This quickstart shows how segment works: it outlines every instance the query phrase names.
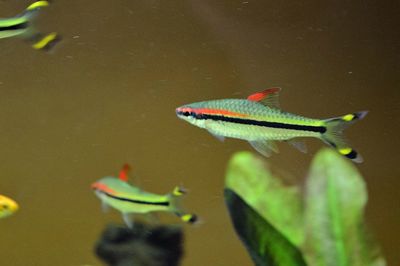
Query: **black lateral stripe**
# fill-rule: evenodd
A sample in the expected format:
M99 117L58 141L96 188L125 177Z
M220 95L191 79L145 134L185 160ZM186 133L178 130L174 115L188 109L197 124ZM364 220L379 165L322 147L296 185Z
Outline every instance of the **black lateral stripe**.
M162 206L168 206L171 204L167 201L163 202L155 202L145 201L137 200L126 198L115 196L110 194L103 191L97 190L111 198L123 201L139 204L153 205Z
M283 123L275 122L262 121L247 119L233 117L229 117L217 115L200 114L196 114L194 118L201 119L211 119L217 121L231 122L235 123L251 125L267 127L274 128L288 129L295 130L308 131L321 133L325 133L326 131L326 127L320 126L316 126L300 125Z
M0 26L0 31L8 31L15 30L26 29L28 27L28 23L26 22L22 22L24 23L21 23L9 26L1 27Z

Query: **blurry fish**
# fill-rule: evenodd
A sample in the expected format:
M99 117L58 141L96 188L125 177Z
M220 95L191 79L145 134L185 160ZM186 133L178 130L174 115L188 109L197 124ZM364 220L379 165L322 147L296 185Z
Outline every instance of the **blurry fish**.
M38 13L40 9L49 5L49 1L36 1L27 7L24 12L14 17L10 18L0 19L0 39L4 38L17 37L21 37L26 40L30 42L33 48L37 50L48 50L52 48L57 42L61 40L60 36L56 33L44 34L38 32L33 29L32 22Z
M5 196L1 195L0 196L0 218L3 218L11 215L16 212L19 208L17 203L13 200Z
M198 127L207 129L211 134L222 140L226 137L241 139L246 140L260 153L265 156L270 156L271 152L278 152L278 149L274 141L286 141L294 146L302 152L306 152L306 148L304 143L293 139L299 137L315 137L320 139L337 150L341 154L355 162L360 163L363 161L362 157L346 143L341 133L345 128L366 116L367 111L358 112L328 119L313 119L285 112L280 109L278 99L280 88L271 88L251 95L246 99L228 99L214 100L195 103L182 106L176 109L176 113L178 117Z
M197 215L185 213L180 206L181 197L185 194L185 190L179 187L175 187L171 193L164 195L155 194L144 191L128 183L128 176L127 174L130 169L129 165L124 165L124 166L120 173L118 178L110 176L105 177L97 181L91 185L92 188L103 203L103 206L110 206L122 212L123 218L128 227L133 227L133 222L130 216L131 214L142 213L140 214L155 212L171 212L177 215L183 222L193 223L197 221Z

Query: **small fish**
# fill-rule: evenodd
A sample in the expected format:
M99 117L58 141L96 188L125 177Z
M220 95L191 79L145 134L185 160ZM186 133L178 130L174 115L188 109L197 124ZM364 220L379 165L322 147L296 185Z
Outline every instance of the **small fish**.
M33 29L32 22L38 13L40 9L49 5L49 1L36 1L27 7L24 12L14 17L8 18L0 19L0 39L4 38L17 37L21 37L26 40L30 42L33 48L37 50L50 50L57 42L61 40L60 36L55 32L48 34L43 34L38 32Z
M346 143L343 137L342 132L345 128L366 116L367 111L353 113L333 118L325 119L312 119L282 111L279 106L279 96L280 88L270 88L263 91L251 95L246 99L226 99L206 101L185 105L177 108L176 113L178 117L194 125L207 130L213 135L222 140L226 137L241 139L248 141L254 149L266 157L270 156L272 152L278 152L278 149L274 141L286 141L301 151L306 153L306 148L304 143L295 139L298 137L313 137L318 138L337 150L341 154L355 162L360 163L363 161L362 157Z
M16 212L19 208L18 204L13 200L5 196L1 195L0 196L0 218L3 218L11 215Z
M175 187L171 193L164 195L153 194L142 190L128 183L128 173L130 169L129 165L124 165L123 169L121 170L118 178L110 176L105 177L90 185L105 206L110 206L120 211L127 226L131 228L133 227L133 222L130 215L137 213L142 214L154 212L171 212L177 215L183 222L194 223L197 221L197 216L193 214L189 214L183 211L180 205L181 198L186 193L185 190L179 187Z

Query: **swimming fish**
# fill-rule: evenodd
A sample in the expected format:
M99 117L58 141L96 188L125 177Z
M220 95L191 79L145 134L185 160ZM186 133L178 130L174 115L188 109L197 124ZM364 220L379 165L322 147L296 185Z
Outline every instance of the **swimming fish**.
M92 188L103 203L103 206L110 206L122 213L124 220L128 227L133 228L133 222L131 218L131 214L139 213L142 214L154 212L171 212L178 216L183 221L189 223L195 223L198 217L194 214L190 214L183 211L180 203L182 196L186 193L184 189L180 187L175 187L172 192L164 195L155 194L144 191L139 188L128 183L128 172L130 169L129 165L124 165L123 169L120 172L118 178L110 176L102 178L91 185Z
M61 40L60 36L55 32L48 34L44 34L40 33L33 29L32 22L38 13L40 9L49 5L49 1L36 1L27 7L24 12L14 17L10 18L6 18L0 19L0 39L4 38L17 37L21 37L26 40L30 42L33 48L37 50L48 50L52 48L57 42Z
M5 196L1 195L0 196L0 218L3 218L11 215L16 212L19 208L18 204L13 200Z
M213 135L222 140L227 137L245 140L249 142L253 148L266 157L270 156L272 152L279 152L274 141L286 141L294 146L301 151L306 152L306 148L304 143L295 139L299 137L313 137L318 138L338 151L339 153L355 162L360 163L363 161L361 155L347 144L343 137L342 131L350 125L366 116L367 111L358 112L352 113L337 117L326 119L313 119L282 111L279 106L279 96L280 88L270 88L263 91L252 94L246 99L227 99L215 100L193 103L176 108L176 113L178 117L194 125L207 130Z

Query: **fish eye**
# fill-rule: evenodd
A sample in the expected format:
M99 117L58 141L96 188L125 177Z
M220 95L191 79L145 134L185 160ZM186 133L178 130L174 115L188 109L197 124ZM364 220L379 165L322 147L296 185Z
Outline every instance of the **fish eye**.
M186 111L182 113L184 114L182 115L186 116L190 116L192 114L190 112Z
M7 210L9 209L9 206L5 204L3 204L2 207L2 209Z

